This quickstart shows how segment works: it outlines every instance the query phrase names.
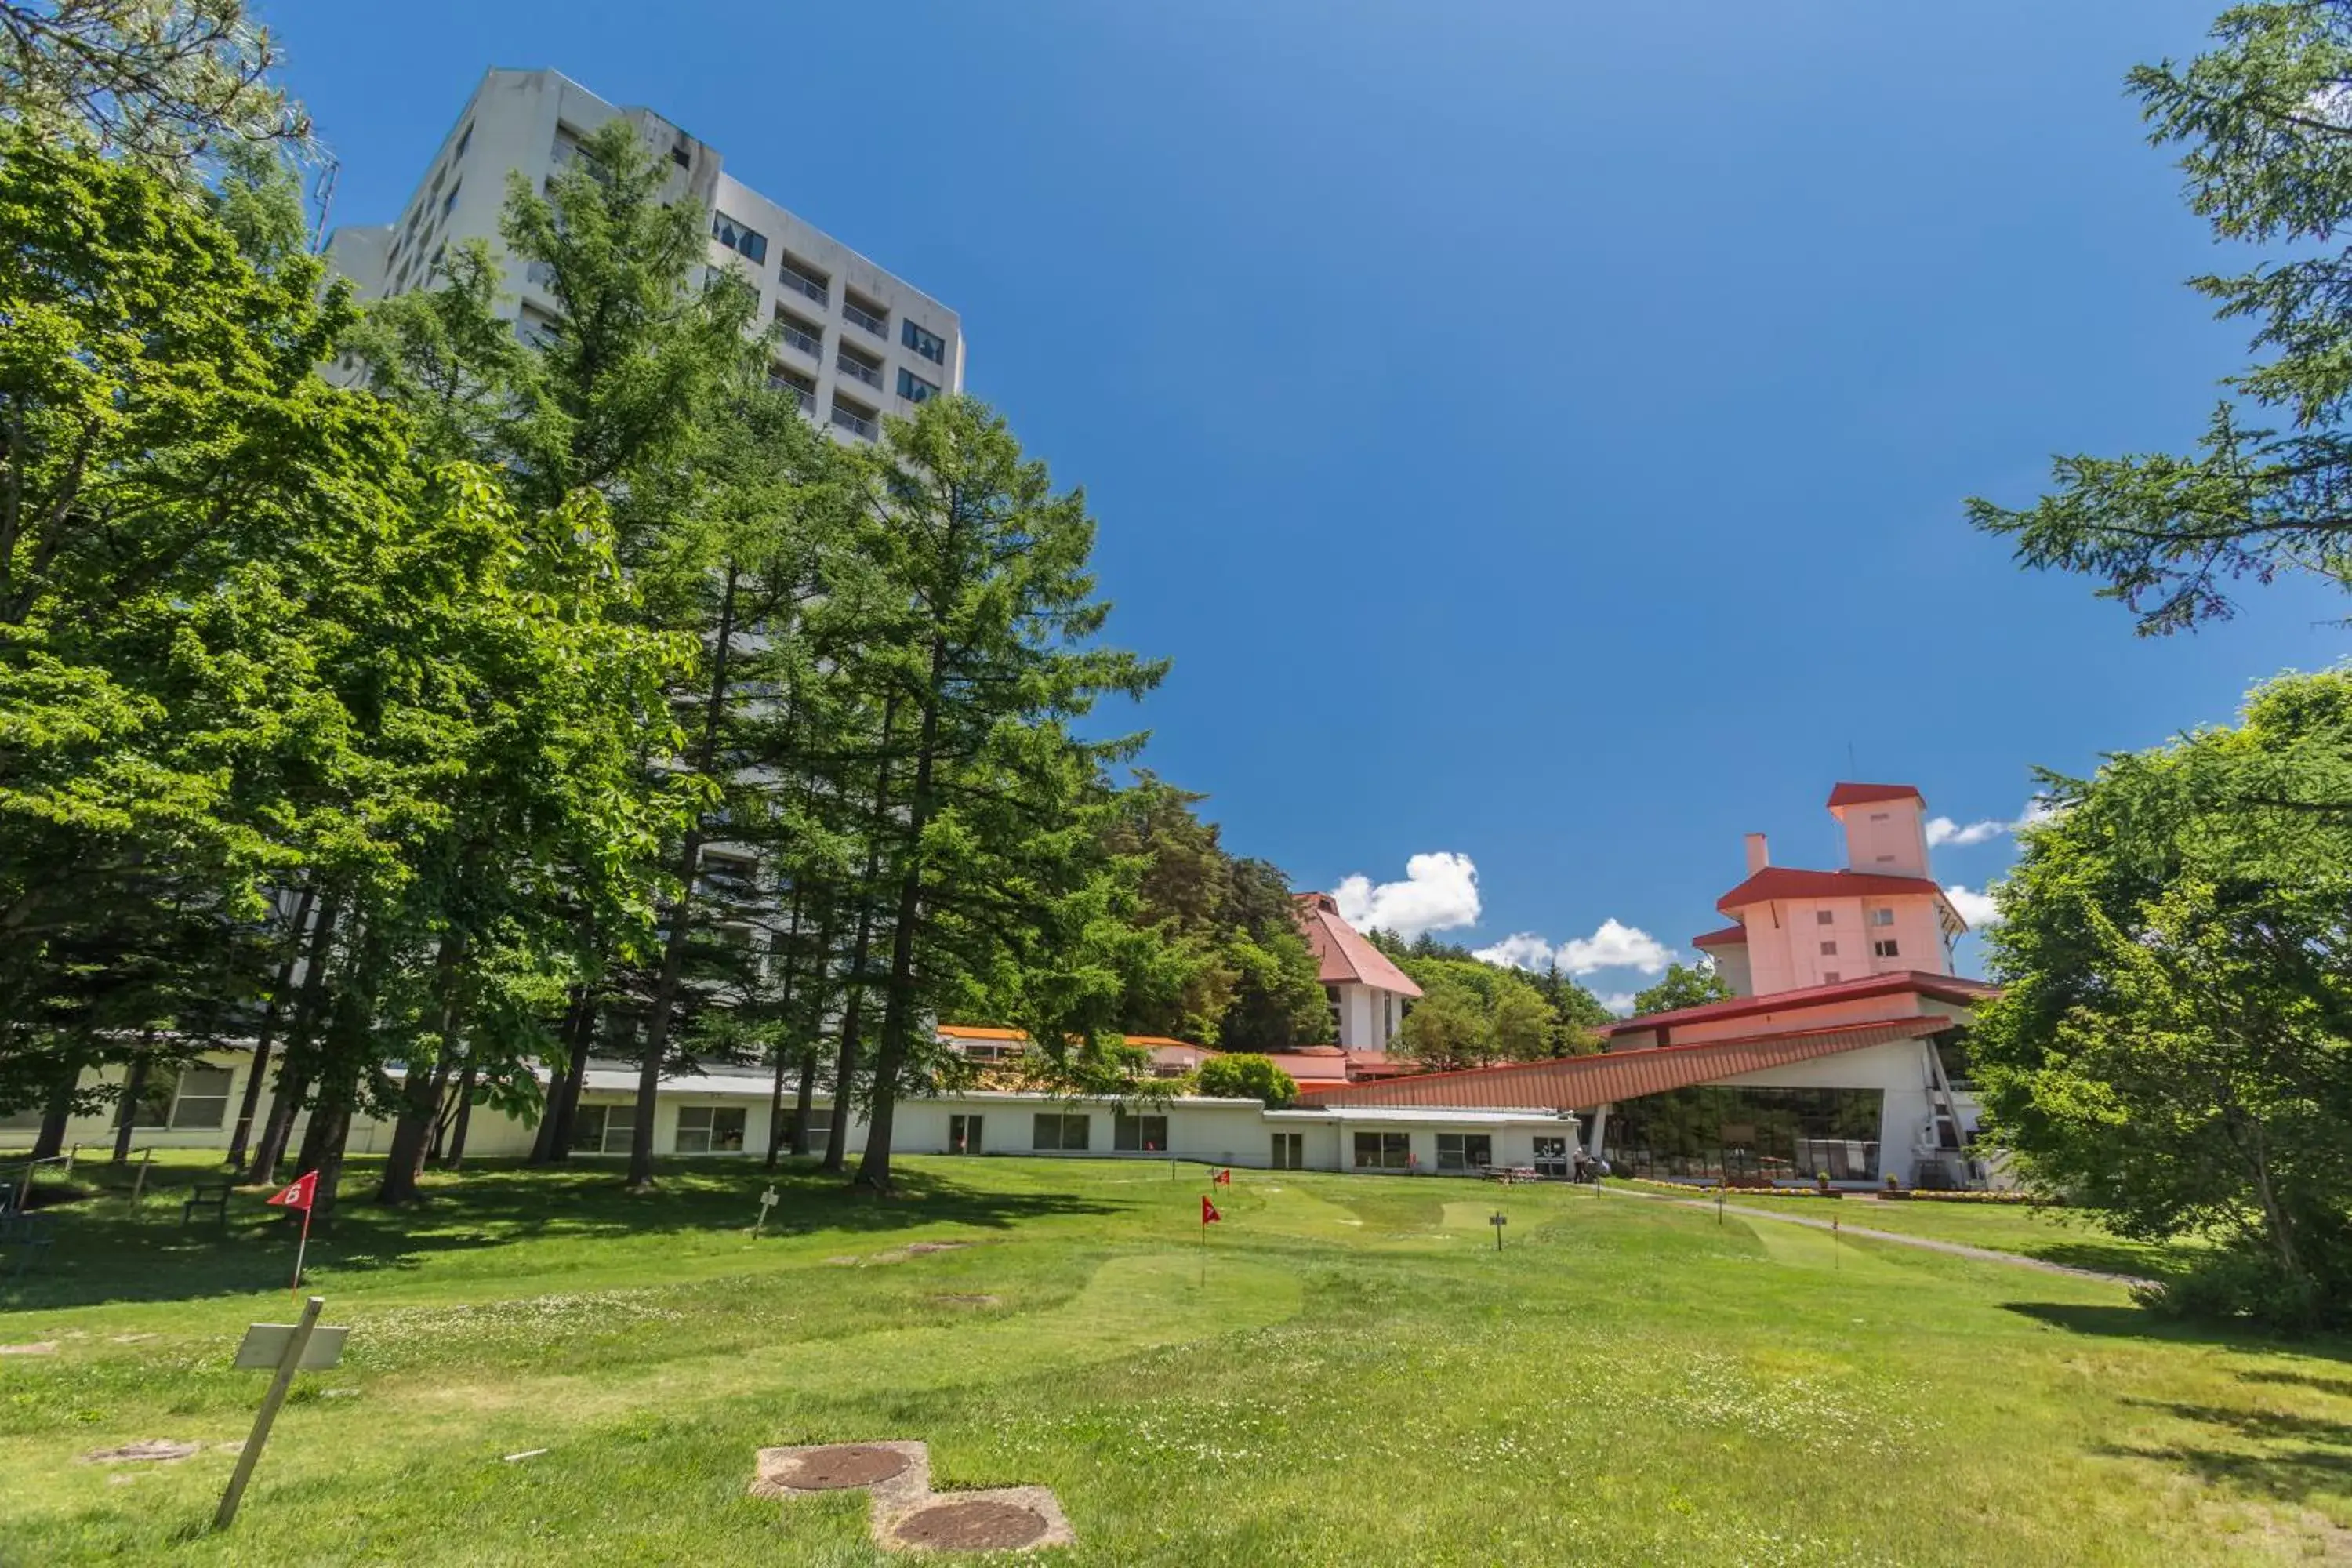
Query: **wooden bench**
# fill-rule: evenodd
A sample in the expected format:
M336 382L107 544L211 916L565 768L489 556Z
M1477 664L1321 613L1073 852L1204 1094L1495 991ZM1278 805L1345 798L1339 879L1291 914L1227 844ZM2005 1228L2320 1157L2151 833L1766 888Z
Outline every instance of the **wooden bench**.
M209 1209L219 1227L226 1228L227 1205L233 1189L228 1183L215 1184L199 1184L193 1188L191 1195L184 1202L182 1222L184 1229L199 1209Z
M51 1219L46 1215L11 1214L0 1216L0 1274L12 1279L23 1276L46 1256L53 1239Z

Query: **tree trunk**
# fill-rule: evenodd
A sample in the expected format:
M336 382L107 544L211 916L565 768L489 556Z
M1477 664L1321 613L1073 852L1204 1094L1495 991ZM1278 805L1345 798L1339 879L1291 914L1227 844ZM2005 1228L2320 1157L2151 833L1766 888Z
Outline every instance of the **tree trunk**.
M458 1097L454 1123L451 1130L445 1168L453 1171L461 1169L469 1127L471 1105L476 1076L475 1065L469 1058L461 1075L457 1089Z
M584 1006L570 1045L562 1095L558 1107L551 1160L557 1163L567 1162L574 1142L580 1098L602 1020L602 1008L593 994Z
M312 1076L310 1054L321 1024L326 997L327 960L340 915L339 900L331 895L325 901L311 930L300 990L298 994L272 1107L246 1176L247 1182L272 1185L284 1157L292 1125L311 1086Z
M293 1121L310 1087L308 1078L289 1063L281 1066L278 1084L262 1136L256 1145L245 1179L248 1184L274 1185L278 1166L282 1163Z
M305 887L298 902L287 951L267 1003L226 1162L233 1175L242 1172L281 1010L292 986L315 897L315 887Z
M63 1152L65 1137L71 1117L73 1095L80 1078L81 1059L77 1050L68 1050L64 1055L64 1059L45 1106L43 1118L36 1140L31 1158L37 1160L54 1159Z
M901 873L880 1047L875 1066L867 1142L857 1176L859 1184L886 1193L890 1187L891 1151L898 1077L906 1063L915 1015L913 950L924 878L920 845L932 808L931 799L947 652L944 637L935 631L930 646L929 668L905 836L907 861Z
M813 1047L803 1052L795 1107L791 1133L791 1151L795 1157L805 1157L813 1113L813 1099L818 1056Z
M463 938L451 933L441 940L436 963L439 1006L438 1044L432 1070L427 1074L414 1059L408 1063L402 1085L401 1102L375 1202L383 1205L415 1203L424 1196L418 1181L427 1154L427 1142L436 1123L455 1056L459 1020L464 945Z
M660 969L647 1017L634 1120L627 1189L635 1193L650 1190L653 1181L655 1113L675 1001L682 976L694 913L694 885L704 838L698 816L683 837L677 869L679 887L673 907ZM731 559L726 565L696 770L707 777L715 772L728 693L739 568Z
M338 1203L340 1181L352 1115L351 1105L347 1102L321 1110L314 1119L314 1124L324 1122L314 1167L318 1173L311 1214L313 1221L331 1220Z
M872 940L874 885L880 870L883 836L889 828L890 743L895 729L897 697L895 693L885 700L880 732L881 763L877 768L866 865L858 888L858 921L845 979L846 987L835 1071L829 1138L820 1168L837 1174L845 1170L852 1094L859 1057L859 1033L866 984L865 971Z
M771 1172L776 1168L784 1129L782 1115L783 1091L789 1059L782 1037L791 1033L791 1004L798 971L796 963L785 963L782 993L779 1008L782 1028L774 1047L775 1058L764 1165ZM803 888L795 886L791 908L790 927L793 935L797 939L803 903ZM819 963L823 953L819 943Z
M574 1058L573 1043L583 1014L589 1005L585 988L573 988L557 1036L562 1050L552 1060L532 1151L526 1163L533 1167L547 1164L556 1160L557 1136L565 1082Z
M111 1163L117 1165L126 1164L130 1159L139 1104L145 1087L148 1066L146 1051L142 1048L133 1056L128 1066L116 1124Z

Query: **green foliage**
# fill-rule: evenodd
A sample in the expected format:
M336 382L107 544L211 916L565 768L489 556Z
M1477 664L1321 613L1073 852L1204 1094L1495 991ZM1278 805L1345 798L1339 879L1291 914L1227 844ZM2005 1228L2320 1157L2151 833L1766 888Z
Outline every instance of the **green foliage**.
M1688 966L1674 962L1657 982L1634 995L1632 1016L1638 1017L1728 999L1733 994L1730 988L1709 963Z
M2167 1294L2177 1310L2225 1309L2297 1327L2341 1321L2352 1292L2352 672L2281 678L2253 692L2240 724L2110 760L2090 781L2048 780L2057 815L2023 836L2024 858L2000 893L2005 921L1988 935L2004 995L1983 1009L1971 1038L1978 1080L2000 1136L2035 1183L2101 1212L2121 1235L2147 1238L2207 1234L2218 1243L2210 1272Z
M2158 144L2180 146L2189 203L2220 239L2276 247L2281 253L2244 272L2193 279L2221 319L2252 323L2252 351L2270 356L2232 379L2193 454L2059 458L2053 466L2057 489L2023 510L1972 500L1969 511L1976 526L2012 541L2023 564L2089 574L2134 611L2142 635L2178 632L2234 613L2234 583L2300 571L2352 589L2352 528L2337 500L2352 479L2352 435L2345 425L2352 386L2352 262L2341 242L2352 208L2352 10L2337 0L2284 0L2234 6L2219 18L2210 51L2183 64L2169 60L2135 69L2128 79Z
M1289 1106L1297 1100L1297 1085L1286 1072L1263 1054L1238 1052L1217 1055L1203 1061L1196 1075L1197 1092L1207 1097L1256 1100L1276 1110Z
M1488 1011L1477 991L1456 979L1416 976L1425 994L1407 1014L1394 1039L1395 1051L1412 1058L1430 1070L1448 1070L1481 1065L1495 1059L1496 1051Z
M0 6L0 124L23 126L47 141L75 143L129 160L168 177L192 180L209 159L245 144L280 144L297 153L310 150L309 118L269 79L279 58L275 39L250 16L243 0L13 0Z

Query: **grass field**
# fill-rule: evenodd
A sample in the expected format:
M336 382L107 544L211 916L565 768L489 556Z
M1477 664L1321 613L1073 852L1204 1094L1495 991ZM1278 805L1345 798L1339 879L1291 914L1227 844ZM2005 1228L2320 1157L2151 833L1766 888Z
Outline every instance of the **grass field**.
M1882 1201L1854 1194L1832 1201L1803 1196L1781 1197L1740 1191L1727 1194L1727 1202L1754 1209L1826 1221L1834 1216L1844 1225L1963 1244L2097 1271L2160 1279L2175 1272L2183 1259L2183 1251L2127 1240L2106 1233L2085 1213L2061 1207L2035 1207L1925 1201ZM1624 1184L1660 1194L1712 1201L1714 1194L1683 1186L1647 1182Z
M1053 1486L1080 1540L1050 1560L1083 1564L2101 1563L2312 1561L2352 1554L2352 1363L2342 1343L2279 1345L2168 1329L2099 1283L1566 1188L1482 1188L1454 1181L1238 1172L1199 1282L1198 1172L1137 1163L912 1160L902 1199L865 1201L796 1172L765 1237L747 1236L762 1173L717 1164L667 1168L657 1194L625 1198L612 1170L470 1173L414 1215L352 1207L314 1253L312 1286L352 1332L345 1365L302 1380L232 1533L205 1533L232 1458L215 1447L176 1465L100 1466L77 1456L143 1437L225 1444L243 1436L265 1378L227 1365L246 1322L287 1317L289 1240L242 1194L226 1237L180 1229L169 1189L193 1168L159 1167L163 1201L97 1200L64 1209L52 1268L0 1302L0 1345L55 1344L55 1353L0 1355L0 1563L877 1563L858 1496L784 1503L745 1495L757 1447L805 1442L924 1438L936 1486ZM1872 1223L1997 1229L2042 1224L2019 1214L1869 1205ZM1485 1218L1499 1206L1511 1217L1499 1256Z

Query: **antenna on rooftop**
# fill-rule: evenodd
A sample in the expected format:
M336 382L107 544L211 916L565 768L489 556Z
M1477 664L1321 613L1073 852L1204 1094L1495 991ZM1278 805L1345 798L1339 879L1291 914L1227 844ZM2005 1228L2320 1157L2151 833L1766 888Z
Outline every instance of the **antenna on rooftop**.
M1855 759L1855 750L1853 742L1849 741L1848 748L1849 755L1849 768L1847 773L1849 779L1859 779L1858 764Z

